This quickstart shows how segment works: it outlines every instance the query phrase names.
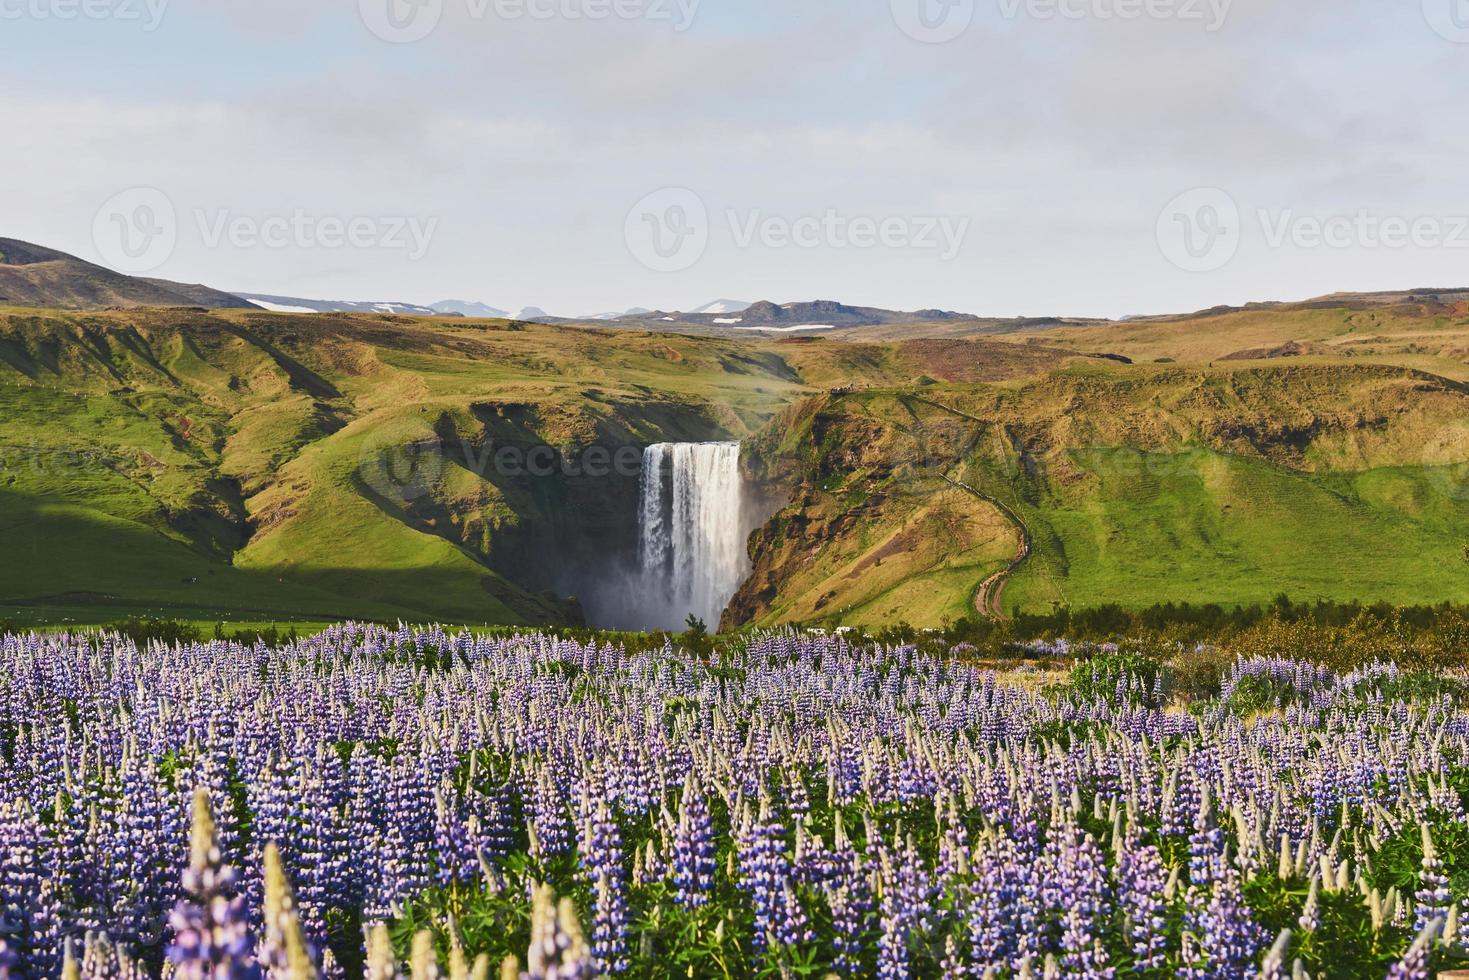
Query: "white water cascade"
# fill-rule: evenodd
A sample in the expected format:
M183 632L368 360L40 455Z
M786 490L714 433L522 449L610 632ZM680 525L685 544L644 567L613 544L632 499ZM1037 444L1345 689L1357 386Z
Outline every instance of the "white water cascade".
M746 521L738 442L657 444L645 449L641 479L640 538L639 562L646 595L639 597L651 628L681 629L689 613L700 618L713 630L717 628L724 609L750 571L746 545Z

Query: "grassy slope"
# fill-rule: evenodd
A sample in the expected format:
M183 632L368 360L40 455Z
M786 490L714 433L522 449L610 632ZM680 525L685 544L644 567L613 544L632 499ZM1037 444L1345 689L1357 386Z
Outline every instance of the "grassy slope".
M1046 609L1054 603L1081 605L1115 602L1134 607L1168 601L1254 603L1284 592L1298 598L1385 600L1401 604L1469 600L1469 566L1459 554L1469 532L1469 505L1447 493L1433 471L1403 468L1376 469L1357 474L1305 475L1269 463L1202 450L1167 456L1120 450L1070 454L1074 465L1092 479L1082 488L1059 487L1044 480L1043 502L1018 506L1037 541L1034 559L1006 588L1006 608Z
M1411 306L1400 308L1247 310L1221 314L1135 321L1093 327L1052 329L1032 335L1039 342L1069 350L1118 353L1141 363L1165 359L1184 364L1206 364L1247 351L1269 351L1291 342L1306 343L1311 354L1293 360L1322 364L1365 361L1411 367L1459 380L1469 380L1469 312Z
M842 345L754 344L488 323L360 316L305 317L244 312L143 311L77 314L0 309L0 527L13 561L0 565L0 619L110 619L121 609L173 613L192 619L438 618L475 624L563 618L566 610L497 573L497 529L526 520L527 490L453 465L438 467L422 514L362 479L384 453L449 424L466 440L486 438L496 411L517 419L494 431L523 443L588 444L611 434L624 441L746 436L789 400L851 372L853 356L867 373L909 379L920 372L882 350L864 352Z
M550 506L567 506L564 489L484 477L453 461L436 471L424 499L406 502L376 491L368 478L384 451L428 436L556 445L752 436L783 409L792 413L760 440L767 456L785 456L792 504L765 531L745 613L767 620L934 623L969 611L975 586L1014 555L1018 536L1000 512L944 481L958 478L1015 506L1036 533L1037 557L1004 591L1006 607L1182 599L1233 602L1291 594L1400 600L1469 599L1469 569L1457 552L1469 535L1463 462L1469 459L1469 404L1458 386L1469 333L1462 315L1327 310L1263 312L1048 332L1036 343L928 341L879 344L787 339L748 341L407 318L139 311L85 315L0 309L0 532L14 561L0 565L0 618L105 620L141 608L202 620L442 619L475 623L557 618L565 611L502 571ZM1291 340L1315 343L1307 357L1236 362L1220 357ZM1177 364L1127 366L1080 356L1108 352Z
M869 611L855 585L840 589L814 613L756 594L805 595L830 578L816 543L839 535L846 512L876 535L897 526L903 517L843 507L825 485L832 469L866 474L869 495L940 485L939 474L962 480L1017 510L1035 538L1035 556L1002 593L1006 609L1119 602L1134 607L1163 601L1256 602L1286 591L1294 596L1415 602L1469 599L1469 565L1461 557L1469 526L1469 394L1455 381L1366 361L1323 365L1289 360L1195 366L1130 366L1084 361L1036 378L1009 382L860 392L790 414L759 444L761 453L802 484L780 522L799 544L768 535L759 541L756 579L741 597L741 611L761 620L842 618L830 611L852 605L856 622ZM991 548L961 581L926 579L922 602L893 601L880 610L925 626L963 611L984 566L996 571L1016 551L1017 536L992 508L971 499L970 511L991 511Z
M1135 607L1161 601L1258 602L1284 591L1300 598L1384 600L1405 603L1469 600L1469 569L1461 550L1469 540L1469 481L1459 462L1469 457L1469 399L1458 385L1397 368L1270 361L1221 365L1191 378L1177 370L1130 369L1153 380L1110 404L1098 404L1087 433L1043 433L1022 466L1012 462L995 492L1019 509L1036 538L1036 556L1004 593L1007 608L1043 608L1057 602L1086 605L1112 601Z

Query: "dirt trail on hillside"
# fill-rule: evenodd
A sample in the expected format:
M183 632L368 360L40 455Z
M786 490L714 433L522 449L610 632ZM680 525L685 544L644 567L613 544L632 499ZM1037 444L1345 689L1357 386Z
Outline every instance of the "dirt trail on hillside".
M943 475L945 481L996 508L1016 527L1019 540L1016 555L1007 566L983 581L976 590L974 597L974 608L980 616L1001 620L1006 620L1002 601L1004 588L1008 581L1033 554L1033 538L1029 529L1021 517L1009 506L998 499L965 483ZM993 424L991 420L985 419L963 411L952 406L920 396L915 396L914 400L986 426Z
M945 481L997 508L1016 528L1020 537L1016 555L1007 566L982 582L975 592L974 605L979 615L1000 620L1006 619L1002 604L1003 590L1008 580L1030 558L1033 551L1033 539L1028 527L1016 512L1001 501L963 482L944 476Z

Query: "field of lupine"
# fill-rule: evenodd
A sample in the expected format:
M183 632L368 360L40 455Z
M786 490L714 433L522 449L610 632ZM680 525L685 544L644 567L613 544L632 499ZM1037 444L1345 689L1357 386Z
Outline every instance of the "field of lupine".
M1075 668L1066 684L1031 683L909 648L850 647L840 638L769 634L719 654L582 645L538 635L506 638L344 626L276 649L218 642L142 649L118 637L5 636L0 648L0 977L480 978L685 977L1421 977L1468 960L1458 925L1469 879L1469 717L1462 709L1463 679L1372 665L1345 676L1281 658L1239 661L1211 701L1169 705L1167 674L1150 662L1109 652Z

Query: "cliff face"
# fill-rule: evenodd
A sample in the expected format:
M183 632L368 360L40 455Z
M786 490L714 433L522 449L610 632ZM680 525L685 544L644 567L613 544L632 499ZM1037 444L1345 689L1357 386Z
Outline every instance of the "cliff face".
M621 404L608 413L586 407L562 410L529 402L477 402L466 412L444 415L436 428L452 466L462 471L458 478L440 481L441 490L417 500L411 511L425 528L444 535L508 580L534 592L574 597L595 622L606 582L637 562L641 468L644 446L654 442L710 441L731 438L714 411L700 405L653 401Z
M1062 604L1265 601L1282 591L1344 599L1411 601L1469 595L1469 570L1455 549L1469 538L1469 484L1459 463L1469 451L1469 387L1401 368L1365 365L1273 365L1217 371L1154 368L1116 373L1075 369L1011 383L841 390L792 406L749 443L751 482L779 489L788 503L750 537L753 572L729 608L724 625L786 623L864 624L903 620L926 627L976 612L975 589L1014 561L1025 528L1036 554L997 589L1008 611Z
M884 395L834 393L791 408L753 441L749 451L750 478L756 487L788 502L751 536L752 574L731 603L723 624L728 628L751 623L804 622L880 623L901 620L928 624L968 614L968 592L1015 550L1012 530L996 510L944 479L959 461L966 439L961 427L944 418L890 415L902 403Z
M12 551L29 558L0 571L0 601L66 607L56 614L86 623L87 607L177 609L188 616L317 621L353 618L462 623L578 623L589 609L586 597L635 553L641 448L652 442L746 438L801 389L780 354L760 345L551 327L351 314L305 315L185 309L68 314L51 311L0 311L0 520Z

